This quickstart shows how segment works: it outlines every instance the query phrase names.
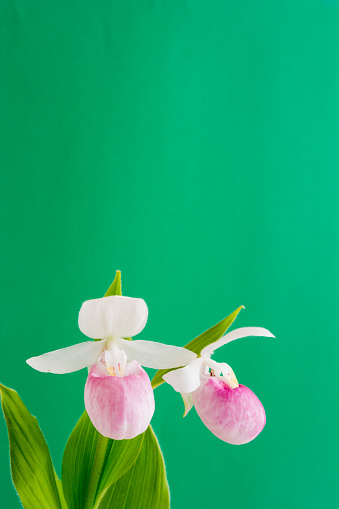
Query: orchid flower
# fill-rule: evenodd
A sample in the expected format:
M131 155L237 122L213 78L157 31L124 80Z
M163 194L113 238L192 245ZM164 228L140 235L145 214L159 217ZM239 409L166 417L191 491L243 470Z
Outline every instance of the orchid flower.
M87 336L98 341L88 341L28 359L27 363L38 371L62 374L76 371L88 367L89 372L85 387L85 407L94 426L102 435L114 439L128 439L133 438L146 430L154 413L154 395L148 375L141 366L158 369L167 369L186 365L198 356L184 348L154 342L139 340L132 341L124 339L139 334L145 326L148 316L148 307L143 299L119 296L118 295L85 301L80 310L78 323L81 331Z
M257 396L247 387L239 384L231 367L225 363L219 363L211 359L214 350L236 339L249 336L257 336L274 337L267 329L256 327L246 327L234 330L203 349L200 356L192 361L186 366L163 375L163 379L182 395L185 405L185 416L194 405L199 416L208 429L220 439L231 444L243 444L251 441L261 432L265 425L266 419L264 408Z

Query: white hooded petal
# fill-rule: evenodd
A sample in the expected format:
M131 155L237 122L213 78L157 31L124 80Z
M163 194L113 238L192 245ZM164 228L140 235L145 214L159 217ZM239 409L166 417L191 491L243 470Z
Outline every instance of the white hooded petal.
M183 368L171 371L163 375L163 379L174 388L175 391L182 393L190 393L196 390L199 386L201 382L200 374L202 366L205 360L199 357Z
M100 341L89 341L77 344L72 346L57 350L35 357L30 358L26 362L33 368L42 372L48 372L62 374L73 372L89 366L96 362L104 350L106 345L106 340Z
M215 350L228 343L236 339L252 336L275 337L273 334L266 329L259 327L245 327L243 328L235 329L221 338L217 341L209 345L202 350L201 356L211 356Z
M181 395L183 399L185 407L184 417L186 416L193 406L193 402L192 393L181 393Z
M113 376L124 376L124 373L127 362L127 357L124 351L118 348L115 344L109 345L110 342L114 343L109 340L107 346L107 348L104 353L104 358L108 372Z
M233 389L239 387L239 384L232 368L226 363L219 363L209 358L206 358L206 365L213 370L213 375L222 380L226 383L229 388Z
M197 357L196 354L184 348L161 343L142 340L129 341L122 339L116 339L114 341L120 349L124 350L129 361L137 360L142 366L157 369L168 369L186 365Z
M94 339L106 339L114 337L129 337L137 335L145 326L148 316L148 307L143 299L118 296L110 296L102 298L85 301L80 309L78 322L80 330L87 336Z

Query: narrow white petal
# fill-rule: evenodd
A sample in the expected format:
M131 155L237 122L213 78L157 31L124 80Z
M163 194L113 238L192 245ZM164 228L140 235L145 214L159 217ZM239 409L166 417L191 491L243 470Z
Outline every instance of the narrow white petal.
M161 343L142 340L129 341L122 339L116 339L115 341L120 349L124 350L129 361L136 360L143 366L156 369L166 369L178 367L186 365L197 357L196 354L184 348Z
M259 327L245 327L243 328L235 329L224 336L217 341L209 345L202 350L201 356L210 356L215 350L228 343L234 340L245 337L253 336L272 337L276 337L266 329Z
M163 375L163 379L174 388L175 391L182 393L189 393L195 391L200 385L201 381L200 376L201 368L205 360L199 357L183 368L171 371Z
M148 316L148 307L143 299L118 296L110 296L102 298L85 301L80 309L78 322L80 330L87 336L94 339L106 339L114 337L129 337L137 335L145 326Z
M193 402L192 393L181 393L181 395L183 399L185 407L184 417L186 416L193 406Z
M42 372L48 372L62 374L78 371L95 363L105 349L106 341L107 340L97 341L98 342L90 341L77 344L72 346L57 350L35 357L30 358L26 362L33 368Z

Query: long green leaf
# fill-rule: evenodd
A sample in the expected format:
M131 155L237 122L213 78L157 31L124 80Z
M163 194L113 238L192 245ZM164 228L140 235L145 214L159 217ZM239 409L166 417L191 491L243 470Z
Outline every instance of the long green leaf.
M23 403L17 392L0 384L2 406L8 429L10 448L10 460L13 483L20 497L24 509L61 509L61 507L54 469L47 444L36 419L30 413Z
M166 477L165 467L163 457L157 439L150 425L146 431L140 454L135 463L129 471L115 483L109 489L95 509L106 509L110 508L123 509L169 509L169 489Z
M91 509L95 506L96 502L114 482L126 473L137 459L143 442L143 434L129 440L113 440L104 437L95 429L85 411L70 436L65 449L62 464L62 485L66 500L71 509Z
M203 333L187 344L186 343L185 348L194 352L199 356L204 348L214 342L221 338L232 324L240 311L245 306L241 306L232 313L214 326ZM152 384L153 390L164 382L163 375L170 371L170 369L165 369L157 371L152 380Z

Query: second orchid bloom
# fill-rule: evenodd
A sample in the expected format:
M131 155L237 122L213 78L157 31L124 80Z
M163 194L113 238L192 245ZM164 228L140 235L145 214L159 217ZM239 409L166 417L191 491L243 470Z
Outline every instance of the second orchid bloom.
M239 384L231 367L225 363L219 363L211 359L214 350L236 339L251 336L275 337L267 330L260 327L247 327L234 330L203 349L200 357L192 361L185 367L166 373L162 378L183 396L185 407L185 416L194 405L199 416L208 429L220 439L231 444L239 445L250 442L261 432L265 425L266 419L264 408L257 396L247 387Z

